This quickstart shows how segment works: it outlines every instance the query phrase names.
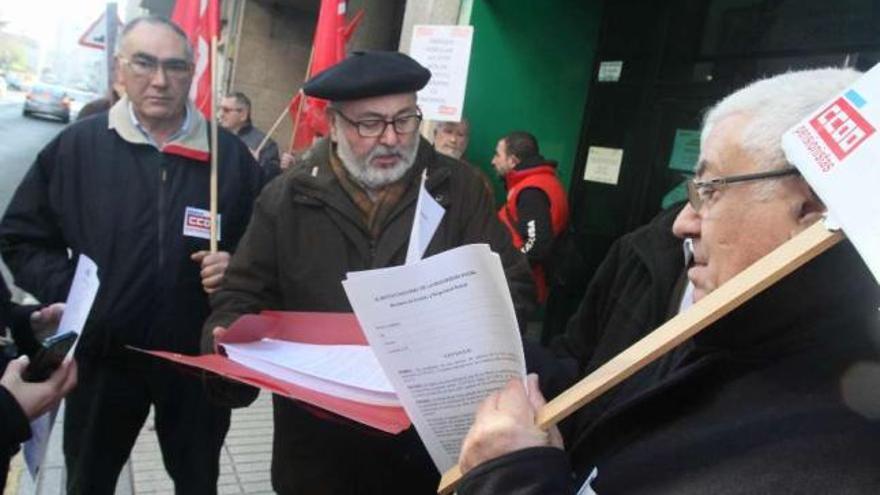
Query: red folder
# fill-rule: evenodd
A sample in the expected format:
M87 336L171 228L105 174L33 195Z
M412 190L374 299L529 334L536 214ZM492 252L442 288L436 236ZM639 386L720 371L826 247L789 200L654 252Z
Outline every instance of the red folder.
M191 356L170 352L137 349L152 355L212 372L229 379L255 386L293 399L299 400L388 433L396 434L408 428L411 423L402 407L377 406L340 398L311 390L254 370L218 354ZM264 337L313 344L336 345L368 345L354 315L349 313L324 313L265 311L258 315L250 314L242 316L231 325L219 345L222 349L222 343L240 343L256 341Z

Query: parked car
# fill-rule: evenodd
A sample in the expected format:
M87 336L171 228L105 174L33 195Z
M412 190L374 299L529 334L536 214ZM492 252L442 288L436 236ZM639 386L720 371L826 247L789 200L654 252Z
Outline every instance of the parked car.
M66 89L61 87L42 83L36 83L27 94L22 113L25 117L34 114L49 115L60 118L65 123L69 123L71 116L71 99Z

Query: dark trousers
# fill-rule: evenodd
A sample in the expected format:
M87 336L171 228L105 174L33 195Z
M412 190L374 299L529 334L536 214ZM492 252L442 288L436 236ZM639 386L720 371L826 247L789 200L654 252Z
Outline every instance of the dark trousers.
M176 494L216 495L220 451L230 423L230 409L216 406L208 401L200 378L160 359L127 350L120 356L95 360L78 360L78 387L66 398L64 425L64 452L67 470L67 494L112 495L120 472L130 453L152 405L155 409L155 425L165 467L174 482Z

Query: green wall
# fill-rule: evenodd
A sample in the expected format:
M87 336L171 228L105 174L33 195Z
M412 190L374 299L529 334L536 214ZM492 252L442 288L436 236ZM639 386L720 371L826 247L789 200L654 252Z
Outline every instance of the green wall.
M503 188L490 164L497 140L509 131L526 130L537 136L543 156L559 161L559 173L567 188L570 182L592 70L600 20L600 0L555 0L551 2L532 0L474 0L469 21L475 27L465 104L465 114L471 121L471 140L467 154L468 159L488 172L494 180L499 201L503 200Z

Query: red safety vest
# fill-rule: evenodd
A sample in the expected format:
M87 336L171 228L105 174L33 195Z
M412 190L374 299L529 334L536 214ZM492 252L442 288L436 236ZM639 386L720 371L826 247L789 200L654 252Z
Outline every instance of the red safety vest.
M555 167L547 164L519 171L513 170L506 174L505 179L508 191L507 202L498 212L499 219L507 228L513 238L514 246L518 249L522 248L524 241L517 229L519 217L517 210L518 195L526 188L538 188L549 197L550 207L551 224L554 237L558 236L567 227L569 218L569 211L566 193L556 174ZM532 267L533 278L538 292L538 302L542 303L546 300L548 291L544 269L541 264L535 263Z

